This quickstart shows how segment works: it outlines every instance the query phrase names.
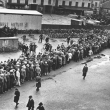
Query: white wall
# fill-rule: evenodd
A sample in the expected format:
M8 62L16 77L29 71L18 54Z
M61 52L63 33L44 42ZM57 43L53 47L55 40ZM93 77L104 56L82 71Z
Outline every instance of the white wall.
M21 30L25 30L28 29L26 30L33 29L41 29L42 16L37 16L23 15L18 15L4 14L0 14L0 27L2 27L6 25L10 27L11 28L17 27L16 28Z
M100 7L100 2L102 2L98 0L94 0L93 2L94 6L95 9L95 3L97 3L97 7L96 8Z

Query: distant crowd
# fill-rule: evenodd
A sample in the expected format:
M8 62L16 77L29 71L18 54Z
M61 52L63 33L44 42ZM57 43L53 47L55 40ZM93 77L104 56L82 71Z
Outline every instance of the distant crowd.
M52 71L54 71L60 68L65 66L71 62L77 62L87 57L91 57L92 55L97 54L103 50L109 47L110 47L110 41L109 34L107 31L98 29L88 30L80 29L82 30L74 29L72 30L48 30L42 31L42 34L47 34L50 38L52 34L58 35L60 33L62 37L63 37L67 40L67 46L62 43L61 45L58 45L56 49L52 49L52 44L49 43L49 38L47 41L46 39L45 48L44 46L45 51L43 53L41 52L40 51L38 55L36 55L36 48L35 44L30 44L32 45L28 46L25 44L24 43L21 47L22 51L22 55L17 59L9 59L8 61L0 62L0 93L5 93L3 92L7 91L15 86L21 86L21 84L26 82L27 81L35 80L36 76L43 76L47 75ZM79 39L77 43L74 43L73 39L72 41L72 36L73 36L76 35ZM68 34L64 37L63 33L67 33ZM70 33L73 33L73 35L70 35ZM47 47L48 45L48 49Z

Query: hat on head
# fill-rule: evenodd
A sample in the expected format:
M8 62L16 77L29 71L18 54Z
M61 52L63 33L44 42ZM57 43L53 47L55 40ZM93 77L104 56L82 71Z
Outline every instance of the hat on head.
M32 98L31 94L29 97L30 98Z
M19 90L17 88L14 90Z
M40 106L44 104L42 103L41 101L39 104Z

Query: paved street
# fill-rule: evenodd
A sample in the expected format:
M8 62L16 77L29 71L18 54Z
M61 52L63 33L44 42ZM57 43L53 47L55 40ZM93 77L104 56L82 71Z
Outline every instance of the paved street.
M109 110L110 108L110 73L109 75L110 69L110 62L109 60L110 50L108 49L103 52L106 56L104 56L100 59L95 59L91 62L88 63L89 70L85 81L82 78L82 69L84 65L80 64L85 61L82 61L77 63L73 63L61 69L54 72L52 72L52 74L61 73L58 75L53 77L52 78L50 74L50 78L48 80L44 80L42 83L42 88L41 86L40 92L36 92L35 89L35 83L34 81L26 83L19 88L20 92L21 92L20 103L17 109L18 110L27 110L26 105L28 100L28 96L31 95L32 95L34 100L35 100L35 108L37 107L38 103L42 101L43 102L46 109L47 110ZM0 110L12 110L16 109L14 107L15 105L13 101L14 93L14 88L6 93L0 96Z

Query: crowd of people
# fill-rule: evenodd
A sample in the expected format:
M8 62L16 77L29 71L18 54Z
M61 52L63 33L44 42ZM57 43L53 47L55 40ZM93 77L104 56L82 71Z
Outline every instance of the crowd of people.
M98 34L96 33L100 34L99 31L104 31L101 29L95 29L97 28L91 29L86 29L80 28L82 29L45 29L41 30L41 33L46 35L50 37L51 38L67 38L67 36L71 37L72 38L77 38L81 37L86 36L90 33L92 32L94 34Z
M106 31L98 29L88 30L83 30L85 29L79 30L75 30L64 30L63 31L59 30L50 30L49 33L54 32L52 33L57 34L57 32L64 33L68 33L68 34L72 33L76 33L77 34L79 38L78 43L76 43L72 42L71 36L66 36L68 46L66 46L62 43L61 45L58 45L56 49L46 49L44 53L39 52L37 56L35 53L35 49L30 51L30 47L26 45L26 49L24 49L21 56L17 59L9 59L8 61L0 62L0 93L3 93L7 91L15 86L20 86L26 81L28 81L35 80L36 76L43 76L47 75L52 71L54 71L70 63L71 61L76 62L83 59L87 57L91 57L91 55L96 54L97 54L108 47L110 47L110 44L109 33ZM49 44L49 38L46 43L47 44ZM28 56L27 54L28 52Z
M17 29L15 28L9 28L8 26L4 26L4 27L0 29L0 37L14 37L17 33Z

